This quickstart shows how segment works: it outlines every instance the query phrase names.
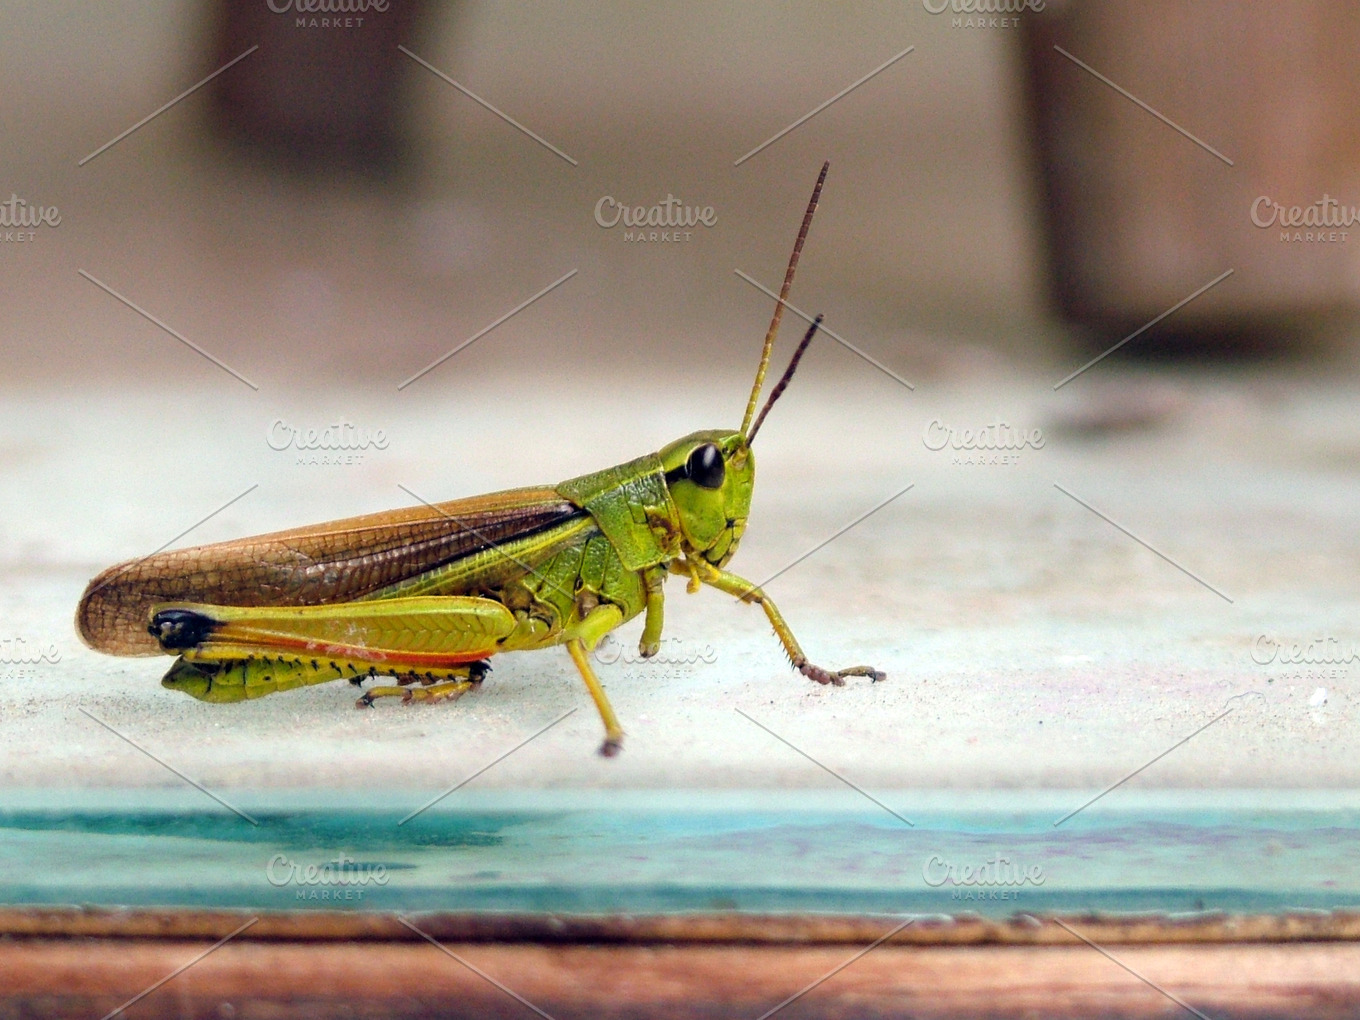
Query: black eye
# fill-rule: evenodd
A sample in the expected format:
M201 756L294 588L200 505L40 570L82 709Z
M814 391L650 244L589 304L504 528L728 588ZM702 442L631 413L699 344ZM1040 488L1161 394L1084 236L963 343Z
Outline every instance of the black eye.
M701 487L718 490L723 484L725 475L725 465L720 451L716 445L710 443L694 448L686 462L685 471L687 477Z

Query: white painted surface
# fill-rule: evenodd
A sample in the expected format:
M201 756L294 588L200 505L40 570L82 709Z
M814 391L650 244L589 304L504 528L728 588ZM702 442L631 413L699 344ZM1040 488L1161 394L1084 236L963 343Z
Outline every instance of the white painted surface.
M252 484L260 487L181 542L218 540L409 503L398 483L431 501L564 477L631 457L695 428L728 425L739 413L739 379L716 395L682 389L658 395L650 380L482 378L471 401L459 393L456 362L416 400L385 383L343 393L252 393L241 386L114 392L29 389L6 397L0 449L7 484L0 491L0 636L58 650L60 662L0 668L0 786L174 786L182 781L81 714L83 706L192 777L216 788L435 789L462 779L571 707L572 717L475 780L478 788L836 788L836 780L735 712L739 708L842 775L867 788L1069 788L1098 792L1231 708L1231 712L1128 783L1136 787L1347 787L1357 783L1356 664L1282 664L1286 646L1328 636L1344 649L1355 642L1360 443L1352 390L1273 377L1148 379L1103 368L1054 395L1049 377L1002 371L934 379L911 394L839 350L816 352L761 436L754 517L733 568L760 581L910 481L915 488L768 586L814 661L832 667L867 661L889 672L888 682L822 689L790 672L761 614L712 591L690 598L676 580L667 587L667 632L680 661L600 667L629 739L619 760L598 760L599 722L564 652L505 655L482 690L452 705L355 711L348 685L325 685L234 706L204 705L158 685L169 659L111 659L80 646L70 619L87 579L111 562L151 551ZM266 443L274 420L319 427L337 418L385 433L389 445L354 466L305 466ZM959 466L922 443L934 419L961 428L1001 421L1045 434L1014 466ZM1116 390L1165 410L1155 427L1091 440L1060 429L1078 408L1097 414ZM1055 489L1057 482L1233 599L1226 602ZM526 414L502 400L533 392ZM622 631L626 650L637 640L637 622Z

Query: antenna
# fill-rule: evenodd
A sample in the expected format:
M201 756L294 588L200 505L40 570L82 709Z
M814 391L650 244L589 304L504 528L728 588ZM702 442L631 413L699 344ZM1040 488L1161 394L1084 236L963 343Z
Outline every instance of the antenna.
M752 444L757 433L770 409L782 394L793 376L800 361L823 320L823 315L818 313L794 353L788 366L761 411L747 437L748 445Z
M823 165L805 213L788 265L778 301L765 339L761 358L740 431L750 439L753 433L750 429L776 337L778 332L783 312L802 248L818 203L821 190L829 168L829 159Z

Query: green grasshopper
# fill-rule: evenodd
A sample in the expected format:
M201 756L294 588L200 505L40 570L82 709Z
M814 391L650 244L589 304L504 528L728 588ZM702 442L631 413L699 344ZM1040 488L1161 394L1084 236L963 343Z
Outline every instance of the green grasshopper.
M234 702L344 677L359 686L378 676L395 678L395 686L372 686L357 700L361 708L389 695L429 702L456 698L482 681L492 654L565 644L602 717L606 734L599 753L611 757L621 751L623 732L587 655L605 635L642 612L646 614L639 650L644 658L659 651L663 624L663 585L668 573L686 576L691 594L705 584L762 607L796 670L818 683L842 685L846 676L884 677L867 665L831 672L810 663L777 608L759 587L725 570L746 527L754 481L753 440L770 409L783 392L822 320L814 319L759 416L754 417L784 306L829 166L824 164L806 210L764 345L741 429L698 431L633 461L548 487L528 488L363 516L271 534L162 553L110 567L90 583L78 607L77 626L84 641L95 650L117 655L177 654L161 684L209 702Z

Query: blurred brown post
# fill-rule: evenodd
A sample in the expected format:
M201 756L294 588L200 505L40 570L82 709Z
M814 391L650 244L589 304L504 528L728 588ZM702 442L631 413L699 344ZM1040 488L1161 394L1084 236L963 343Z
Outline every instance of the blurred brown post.
M1360 8L1347 2L1288 0L1272 3L1127 0L1063 4L1051 1L1044 10L1024 18L1027 71L1031 86L1035 148L1041 167L1055 303L1066 318L1102 331L1093 344L1148 322L1230 268L1234 273L1135 341L1139 351L1279 350L1290 336L1319 338L1314 326L1354 318L1360 302L1360 225L1303 224L1285 230L1274 205L1300 218L1344 220L1346 207L1360 207L1360 79L1351 66L1360 47ZM1091 73L1095 71L1196 137L1188 138Z
M214 69L258 44L259 49L213 82L212 123L217 130L237 144L303 172L343 169L386 175L402 162L399 79L409 59L398 50L399 43L409 47L424 4L418 0L217 0L215 19Z

